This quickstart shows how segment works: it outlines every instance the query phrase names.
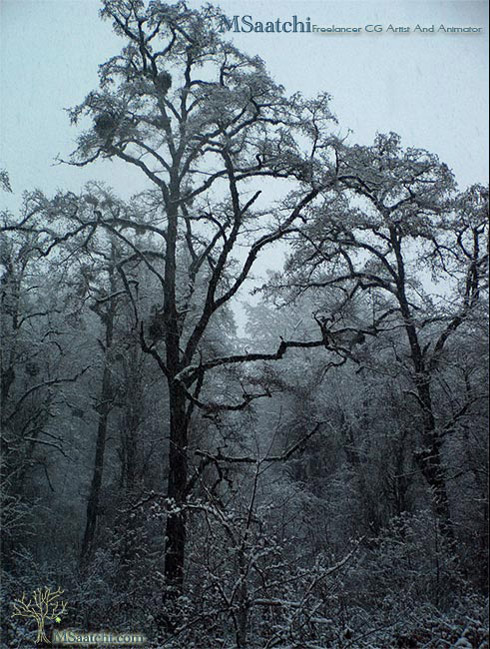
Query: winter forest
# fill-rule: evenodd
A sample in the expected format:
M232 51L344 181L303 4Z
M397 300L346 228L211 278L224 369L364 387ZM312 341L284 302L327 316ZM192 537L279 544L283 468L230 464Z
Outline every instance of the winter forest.
M78 169L115 159L138 172L145 187L128 201L95 176L80 193L64 187L51 196L40 189L25 191L19 211L2 210L0 225L2 547L2 649L33 647L38 629L33 619L13 614L13 602L39 588L62 588L66 606L57 619L48 612L41 641L49 642L53 628L142 632L154 649L289 649L488 648L488 440L488 186L458 187L453 171L431 151L414 147L393 132L379 133L368 147L341 136L328 92L309 97L287 91L268 74L266 62L231 45L217 7L131 0L103 0L100 14L120 37L122 52L99 65L99 87L80 89L80 103L69 111L77 143L70 158L58 162ZM282 270L263 273L260 264L270 255L283 255ZM4 196L11 192L8 167L0 175Z

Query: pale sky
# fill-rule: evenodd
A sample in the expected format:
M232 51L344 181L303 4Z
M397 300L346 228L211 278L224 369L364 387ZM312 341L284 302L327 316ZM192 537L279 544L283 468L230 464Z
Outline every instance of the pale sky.
M423 147L438 155L453 170L461 189L475 182L488 183L488 2L461 1L429 2L410 1L288 0L222 0L219 4L227 15L252 15L254 21L289 20L293 15L321 26L364 26L371 23L398 27L465 26L484 27L481 34L362 33L358 35L270 34L228 34L240 49L264 59L272 76L289 91L312 96L326 90L332 97L331 108L339 120L339 133L346 134L351 130L350 143L370 144L377 132L399 132L404 146ZM0 0L0 99L0 167L8 170L15 195L0 192L0 203L15 211L20 204L22 191L40 188L49 196L59 189L78 192L89 179L103 180L125 199L146 186L139 171L118 161L102 161L82 169L53 164L57 154L66 159L74 148L77 130L70 125L65 109L81 102L89 91L97 86L97 66L120 50L124 42L113 34L110 23L99 19L100 0ZM255 276L262 277L268 269L281 269L286 249L279 244L256 261ZM240 328L245 322L242 300L256 302L249 292L255 282L250 278L233 307ZM191 7L203 6L201 0L190 0Z
M370 23L399 26L481 26L483 34L377 34L343 35L228 33L238 47L252 54L259 54L266 62L273 77L291 92L298 90L309 96L323 89L332 95L332 109L339 119L341 134L353 130L350 142L370 143L376 132L397 131L404 145L424 147L437 154L453 169L462 188L476 181L486 182L488 175L488 3L467 1L426 2L412 1L299 1L223 0L219 4L228 16L250 14L254 20L287 20L294 14L322 26L363 26ZM59 189L79 190L88 179L102 178L125 197L141 188L139 176L118 163L105 162L82 170L52 163L58 154L66 158L74 147L76 133L63 109L79 103L97 83L97 65L121 49L122 41L113 34L109 22L98 19L99 0L1 0L1 61L0 166L8 169L15 194L38 187L50 194ZM19 198L3 196L9 205L14 206ZM203 5L199 0L191 0L191 6Z

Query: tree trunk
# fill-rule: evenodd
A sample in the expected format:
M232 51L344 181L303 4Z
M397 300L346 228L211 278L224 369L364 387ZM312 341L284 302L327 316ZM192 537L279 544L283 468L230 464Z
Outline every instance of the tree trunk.
M424 449L415 452L415 459L422 473L430 488L434 513L438 519L441 531L445 536L451 540L453 539L453 530L443 465L440 452L440 443L435 429L424 429Z
M188 430L189 418L187 412L187 401L185 391L175 379L181 368L180 347L181 336L176 294L176 256L178 232L178 215L177 206L179 198L178 164L176 165L170 184L170 193L167 209L168 224L166 242L165 264L164 307L167 378L169 390L170 428L168 462L169 470L167 496L171 501L172 511L169 512L166 523L166 537L164 571L167 582L175 595L181 592L183 586L186 536L186 515L183 507L186 496L188 475Z
M435 419L433 411L432 399L430 387L430 380L423 367L423 358L414 361L416 376L415 380L417 392L422 407L423 421L422 449L414 453L415 459L430 489L433 509L439 523L441 531L448 539L453 540L453 531L448 497L446 485L445 473L441 456L441 441L437 432Z
M39 621L38 619L38 630L37 634L36 643L47 643L49 644L50 642L45 633L45 621L41 614Z
M429 486L431 493L433 510L438 520L442 532L447 538L452 539L453 534L445 476L440 450L441 442L436 427L431 391L431 378L412 315L410 304L405 291L405 272L401 246L401 239L396 233L395 229L391 227L391 239L397 262L398 275L396 296L399 304L410 349L410 356L414 372L415 385L422 412L422 449L414 453L415 459L423 475Z
M184 391L174 383L169 385L170 401L170 436L169 459L168 498L172 500L172 507L176 509L168 515L166 525L165 574L168 584L180 591L183 585L186 535L186 517L185 512L182 508L185 501L187 486L187 471L188 420L186 412L186 401Z
M110 299L107 312L101 312L97 306L93 309L100 317L105 327L104 365L101 390L99 402L97 409L99 415L98 422L96 447L93 474L87 505L85 529L81 549L81 563L89 559L93 551L97 522L103 473L108 423L108 418L112 405L113 392L111 376L111 363L109 358L113 341L116 304L115 300ZM109 272L111 293L115 293L114 271L112 267ZM115 253L114 246L112 252L113 257Z
M92 552L96 529L104 464L104 460L106 443L108 418L112 391L110 373L110 369L106 357L104 368L100 402L100 408L98 425L95 457L93 475L87 504L86 517L86 525L82 543L81 556L82 561L88 559Z
M121 437L122 456L121 477L121 486L125 491L127 495L133 494L136 490L138 483L141 478L142 464L142 454L138 446L138 434L143 419L144 399L138 352L137 341L135 341L128 353L125 380L126 384L124 414L120 433Z

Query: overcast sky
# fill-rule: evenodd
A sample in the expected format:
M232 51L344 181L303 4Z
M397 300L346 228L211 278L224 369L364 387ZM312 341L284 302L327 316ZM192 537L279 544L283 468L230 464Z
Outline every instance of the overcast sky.
M368 23L399 26L438 25L484 27L483 34L390 34L386 32L356 35L272 34L229 34L240 48L263 57L275 79L291 92L299 90L308 96L325 89L333 96L332 107L339 120L341 133L353 130L351 141L370 143L376 132L396 131L402 135L404 145L427 147L450 165L462 187L476 181L486 182L488 174L488 3L465 1L428 2L328 1L306 0L296 1L224 0L219 4L228 16L251 14L254 20L286 20L294 14L322 26L363 26ZM84 170L52 165L57 154L67 157L74 146L76 129L70 126L65 108L78 104L97 83L97 65L120 50L122 41L113 34L109 23L98 18L100 2L92 0L1 0L1 146L0 165L8 169L15 194L38 186L50 194L58 188L78 190L89 178L102 178L125 196L140 188L138 176L116 163L107 162ZM15 205L15 198L7 197L8 204ZM193 0L192 7L203 3Z
M259 54L266 62L273 77L290 92L300 91L308 96L324 90L332 95L332 109L339 120L340 134L353 130L349 141L370 144L377 132L398 131L405 146L423 147L435 153L452 168L461 187L477 182L488 182L488 3L456 0L447 2L312 0L291 1L223 0L219 4L228 16L248 14L256 21L289 20L293 15L321 26L363 27L368 24L411 28L411 33L368 33L343 35L228 33L238 47L252 54ZM66 159L75 147L76 129L70 125L65 109L81 102L87 93L97 85L97 65L120 51L123 41L112 33L111 24L98 18L99 0L0 0L1 56L0 168L8 169L14 194L0 193L0 202L15 211L25 190L39 188L51 196L57 189L79 191L87 181L96 178L110 184L124 199L146 186L137 170L120 162L103 161L82 169L53 164L57 155ZM413 33L416 24L426 27L434 25L483 27L482 34ZM284 247L280 245L257 260L255 275L283 267ZM242 290L234 309L240 328L245 322L241 300L256 301L249 295L252 279ZM190 6L202 6L201 0L191 0Z

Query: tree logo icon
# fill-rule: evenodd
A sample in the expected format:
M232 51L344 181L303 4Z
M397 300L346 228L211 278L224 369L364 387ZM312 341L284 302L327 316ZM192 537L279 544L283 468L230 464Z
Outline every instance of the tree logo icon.
M21 599L14 600L12 616L16 616L28 618L33 618L37 623L38 627L36 643L51 643L45 633L45 626L46 620L55 620L58 624L61 620L61 615L65 613L67 604L65 601L59 601L60 597L64 591L59 587L56 591L51 591L51 588L46 587L43 589L39 588L34 591L31 599L28 602L24 593Z

